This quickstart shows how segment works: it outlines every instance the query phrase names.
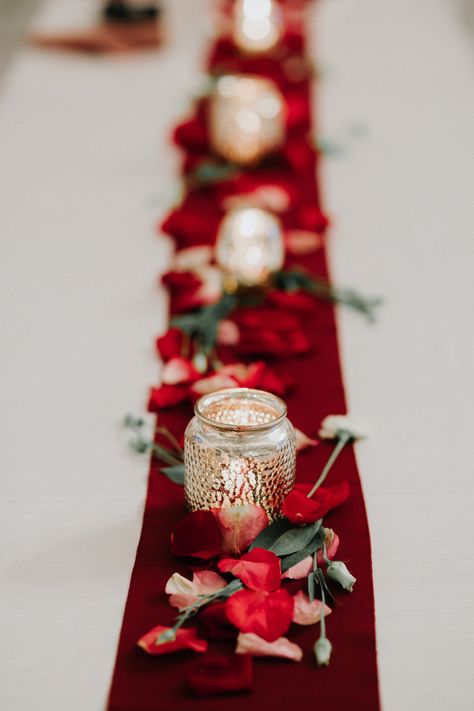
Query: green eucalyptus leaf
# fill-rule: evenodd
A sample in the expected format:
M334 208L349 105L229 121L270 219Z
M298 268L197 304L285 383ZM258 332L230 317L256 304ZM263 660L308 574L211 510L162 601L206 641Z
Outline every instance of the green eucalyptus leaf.
M179 465L174 465L161 468L162 473L166 475L171 481L177 484L182 485L184 484L184 464Z
M282 534L292 528L291 522L285 518L275 520L266 528L260 533L250 546L249 550L256 548L263 548L269 550L270 548Z
M308 576L307 580L308 594L311 603L315 598L315 583L314 574L312 571Z
M318 550L321 548L324 540L324 528L321 526L308 544L303 548L293 554L282 557L281 562L281 568L282 572L286 572L290 568L303 560L307 557L314 554Z
M220 300L214 304L202 308L194 313L181 315L173 318L171 324L196 339L203 353L209 353L215 345L219 323L223 319L238 305L238 298L234 295L224 294Z
M292 527L281 535L271 546L269 550L280 556L285 556L296 552L306 547L317 532L321 526L322 519L311 524L299 527Z

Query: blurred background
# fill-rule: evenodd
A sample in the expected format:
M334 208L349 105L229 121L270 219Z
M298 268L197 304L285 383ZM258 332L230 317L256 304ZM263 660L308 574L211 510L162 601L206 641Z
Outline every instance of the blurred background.
M104 708L140 526L147 479L147 463L130 455L119 424L125 412L143 412L148 387L157 381L159 367L153 341L166 325L166 296L157 284L169 261L170 245L155 226L179 195L179 154L169 140L170 128L185 114L203 82L203 58L211 40L213 3L206 0L163 0L168 39L158 51L106 57L43 50L23 44L28 26L47 31L88 27L98 20L100 0L0 0L0 477L0 563L4 580L0 594L0 709L7 711L93 710ZM378 323L372 328L348 311L338 310L341 355L350 410L373 424L373 436L356 447L372 538L380 677L384 711L471 711L474 707L474 626L472 544L474 537L474 479L472 475L473 365L474 84L473 79L474 0L321 0L307 25L311 51L321 75L315 100L319 139L326 149L321 178L324 203L332 221L328 245L333 282L386 298Z

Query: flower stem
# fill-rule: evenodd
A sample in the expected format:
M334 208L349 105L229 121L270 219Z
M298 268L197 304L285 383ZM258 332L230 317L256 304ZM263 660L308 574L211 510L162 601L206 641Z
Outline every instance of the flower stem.
M238 590L244 587L240 580L232 580L226 587L212 593L198 597L198 600L187 607L182 609L176 620L175 624L172 629L176 632L188 619L196 614L203 607L217 599L223 597L228 597Z
M341 431L338 436L338 442L326 463L318 479L310 491L307 495L308 498L311 498L319 487L325 480L330 470L346 443L350 441L351 437L350 433L343 431Z
M173 446L177 453L182 456L183 451L179 443L172 433L168 429L168 428L157 424L155 427L155 433L160 434L166 438Z

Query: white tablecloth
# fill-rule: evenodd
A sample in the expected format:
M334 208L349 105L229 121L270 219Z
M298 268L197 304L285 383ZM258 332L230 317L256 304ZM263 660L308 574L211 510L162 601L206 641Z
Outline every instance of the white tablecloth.
M0 242L1 512L1 564L0 707L6 711L80 711L104 708L141 521L148 463L129 454L119 424L125 411L142 412L148 386L158 380L153 338L165 325L165 293L157 286L157 273L166 267L170 246L152 232L155 223L177 197L177 157L167 133L199 88L203 53L209 41L209 4L201 0L168 1L169 43L160 53L104 59L22 49L0 87ZM474 114L469 36L461 21L460 5L446 0L324 0L311 26L322 77L319 93L320 136L342 150L324 163L322 178L325 201L334 221L330 251L334 280L387 298L378 325L371 327L347 310L339 314L343 364L351 409L373 422L373 436L357 448L372 533L381 691L385 711L467 711L474 708L472 673L474 658L473 582L472 327L472 130ZM75 26L92 18L94 1L48 0L37 23L44 28Z

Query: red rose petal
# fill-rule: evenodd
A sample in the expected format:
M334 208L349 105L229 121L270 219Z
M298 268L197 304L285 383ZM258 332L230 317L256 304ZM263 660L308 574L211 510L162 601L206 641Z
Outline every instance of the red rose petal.
M219 561L218 566L222 573L230 572L239 579L248 587L254 590L274 591L280 587L281 575L280 559L273 552L260 548L256 548L245 554L239 559L225 558Z
M171 549L174 554L180 556L191 556L204 559L208 559L220 553L222 548L222 536L217 522L211 511L194 511L187 515L177 524L173 530L171 538Z
M198 620L203 636L209 639L235 639L238 634L237 628L231 624L226 614L225 607L225 602L216 602L203 608L199 615Z
M253 684L253 663L251 655L208 655L196 664L188 676L188 686L193 693L200 697L207 697L246 691L251 691Z
M187 629L181 628L176 631L174 640L168 642L156 643L161 634L171 629L171 628L163 626L157 626L152 629L139 640L137 644L146 652L151 655L161 655L189 649L201 653L207 651L207 641L198 638L196 628Z
M283 636L287 631L291 623L293 615L294 603L292 596L283 588L274 592L247 590L238 591L228 598L225 604L227 617L241 632L252 632L270 643Z
M171 328L162 336L157 338L156 345L158 352L161 357L165 362L173 357L180 356L183 344L183 334L178 328Z
M187 385L167 385L165 384L157 388L151 388L147 407L149 412L158 412L159 410L174 406L186 400L189 396L189 389Z
M282 512L292 523L301 525L311 523L326 515L328 511L344 502L349 497L349 486L345 480L339 484L332 487L320 487L316 492L312 498L308 498L301 488L294 489L286 498L282 507ZM306 485L303 489L310 490L310 486Z

